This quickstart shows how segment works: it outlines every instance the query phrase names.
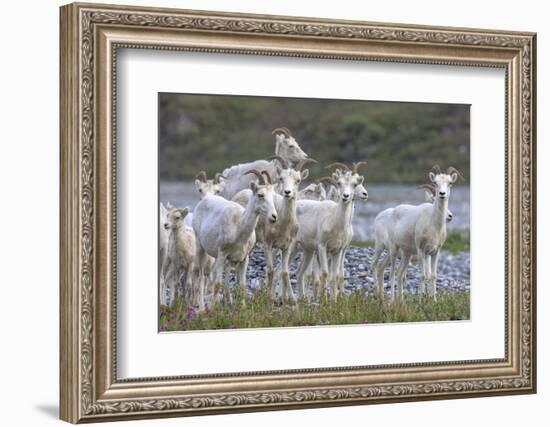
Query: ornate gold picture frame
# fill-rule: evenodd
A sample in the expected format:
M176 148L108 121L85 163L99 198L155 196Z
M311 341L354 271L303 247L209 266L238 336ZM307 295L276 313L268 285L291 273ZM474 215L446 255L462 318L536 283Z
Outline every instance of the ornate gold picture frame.
M60 290L60 418L73 423L83 422L303 408L526 393L536 392L536 131L535 126L536 34L489 30L427 27L407 25L148 8L76 3L61 7L60 120L61 149ZM505 325L504 359L321 368L172 377L119 379L117 375L116 294L117 241L116 228L116 61L119 48L256 55L461 66L499 67L505 71L505 176L505 225Z

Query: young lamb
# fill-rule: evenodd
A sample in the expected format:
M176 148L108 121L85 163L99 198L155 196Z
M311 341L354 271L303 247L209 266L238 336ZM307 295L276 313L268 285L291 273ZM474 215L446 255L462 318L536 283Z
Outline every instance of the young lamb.
M189 212L189 208L174 208L167 212L164 229L168 231L168 239L167 250L162 267L162 275L165 279L166 283L174 283L170 300L173 301L178 292L180 278L185 275L183 296L186 302L191 302L193 298L193 276L195 257L195 234L185 226L185 218Z
M320 284L321 290L326 290L329 279L333 286L331 296L335 300L339 289L343 293L344 277L339 268L331 268L329 277L329 266L340 266L343 262L343 258L345 250L351 241L353 234L352 222L353 210L353 198L356 188L363 183L363 177L337 173L335 171L330 178L331 183L337 187L339 192L339 199L337 203L330 200L321 201L297 200L297 213L299 228L296 239L297 249L303 251L303 258L297 273L298 286L301 298L309 299L305 285L305 277L310 268L313 258L317 254L320 270Z
M425 203L418 206L408 205L402 205L382 211L375 219L375 253L373 259L373 265L375 269L375 282L379 296L383 298L383 286L384 272L386 265L390 262L390 276L389 280L391 299L394 300L396 274L398 284L398 298L403 299L403 291L404 275L411 259L414 254L418 255L421 273L420 295L424 294L427 280L429 295L436 299L437 266L440 250L446 239L446 226L448 215L448 203L452 186L461 174L453 167L449 167L443 174L438 166L434 166L429 174L429 179L436 189L436 198L434 203ZM380 256L384 249L388 249L388 255L381 261ZM396 273L396 263L398 255L401 255L401 262Z
M255 175L259 182L251 181L250 186L252 194L245 208L235 202L227 200L219 196L211 195L204 197L196 206L193 221L193 227L196 237L196 254L199 267L199 308L204 309L204 289L205 267L207 255L214 257L215 261L213 270L214 292L213 299L217 302L226 263L237 268L237 281L244 302L248 256L256 241L255 229L260 216L264 216L273 223L277 222L278 217L274 202L274 190L272 185L266 182L263 175L258 170L251 170L246 172ZM224 299L229 300L228 286L224 286ZM229 278L229 271L225 276L227 282Z
M254 178L245 173L250 170L264 170L268 172L271 177L276 177L277 160L258 160L256 161L232 166L224 170L222 174L225 178L226 183L223 191L221 195L230 201L241 190L249 188L250 183ZM287 128L276 128L271 132L275 137L275 155L279 156L292 165L309 157L301 148L296 140Z

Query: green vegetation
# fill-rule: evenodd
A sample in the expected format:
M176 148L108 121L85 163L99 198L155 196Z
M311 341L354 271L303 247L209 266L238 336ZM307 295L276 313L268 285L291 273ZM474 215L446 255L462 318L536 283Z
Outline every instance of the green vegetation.
M469 230L456 230L448 231L447 237L445 242L442 248L454 254L464 251L470 251L470 234Z
M202 168L210 174L221 171L229 165L269 157L273 152L275 143L270 131L277 127L288 127L305 151L319 161L319 165L308 166L314 178L325 174L324 165L336 161L352 162L365 159L369 162L365 172L368 182L412 184L426 181L426 172L435 164L455 166L468 178L470 147L469 140L470 112L469 105L284 98L171 94L161 93L159 97L159 156L161 180L190 180Z
M209 307L203 312L198 312L183 305L181 300L176 300L171 307L161 306L160 331L166 331L253 328L299 326L356 324L462 320L470 319L470 292L440 293L436 301L426 297L421 302L418 296L407 294L403 302L390 303L386 300L382 303L374 296L365 297L363 292L355 292L347 298L340 298L337 302L323 301L320 305L300 302L296 305L276 305L269 298L265 287L260 287L244 307L240 304L226 305L218 304L214 307Z

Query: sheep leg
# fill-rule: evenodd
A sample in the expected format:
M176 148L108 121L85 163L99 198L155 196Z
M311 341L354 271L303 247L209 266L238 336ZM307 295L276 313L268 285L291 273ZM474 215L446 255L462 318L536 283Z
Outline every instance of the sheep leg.
M243 306L246 304L246 274L248 266L249 261L249 257L247 255L244 260L239 265L237 271L237 284L238 293L240 301Z
M220 298L220 292L222 284L223 275L224 269L225 257L221 251L217 255L213 268L213 275L214 291L212 299L213 302L219 302Z
M393 303L394 300L395 294L395 280L396 272L397 264L396 266L397 258L397 254L398 256L397 250L393 249L394 250L390 250L389 257L390 255L390 276L389 280L390 288L390 299Z
M344 266L345 252L345 248L338 253L338 254L336 258L336 263L335 267L338 274L337 275L337 282L339 287L339 291L341 295L345 297L344 274Z
M186 270L185 287L186 285L187 302L189 305L193 305L195 297L195 288L194 288L196 284L194 281L194 263L191 263Z
M386 254L385 258L380 259L380 253L375 264L373 260L375 275L375 291L378 295L378 296L382 301L384 298L384 273L390 259L389 254Z
M167 305L168 303L166 296L167 288L166 276L165 271L165 260L163 260L163 263L161 267L160 274L160 292L159 296L160 302L163 305Z
M282 277L281 284L281 295L284 300L292 303L296 303L296 298L292 289L290 281L289 268L289 262L291 251L290 253L290 248L282 249L281 264L281 272Z
M371 274L373 275L375 287L378 281L377 279L378 275L377 272L377 268L383 249L384 248L380 246L375 244L375 250L370 268Z
M398 287L397 294L399 300L403 300L403 290L404 282L406 278L406 272L411 258L411 254L405 254L402 252L401 258L401 262L397 274L397 283Z
M419 250L418 252L419 262L419 266L421 271L421 275L419 289L419 294L421 298L424 296L426 289L427 267L427 262L426 255Z
M274 284L274 278L273 255L273 249L271 244L264 243L264 256L266 264L266 268L267 286L268 293L272 299L275 299L275 294L276 290Z
M230 283L231 273L233 269L233 265L229 262L226 268L223 269L222 278L222 284L223 304L227 304L231 305L233 302L232 295L230 289ZM236 282L235 291L238 287ZM235 269L235 273L237 273L237 269ZM237 276L236 279L237 281Z
M303 258L298 270L297 275L298 286L300 298L303 299L307 298L304 281L305 274L309 268L313 258L313 252L303 250Z
M327 287L327 283L329 276L329 271L327 254L326 247L322 245L319 245L318 250L318 254L319 264L321 275L321 286L323 289ZM333 281L331 285L332 291L331 297L335 302L337 295L337 290L336 283Z
M312 277L314 294L315 301L319 301L326 296L326 289L321 289L320 274L318 257L314 257L311 267L311 271L310 276Z
M439 256L439 250L436 254L431 256L431 271L429 283L430 287L429 290L430 296L434 298L435 301L437 299L436 294L436 288L437 272Z
M162 272L161 274L163 278L165 289L163 295L165 301L168 306L173 302L174 297L172 294L174 290L174 286L171 281L173 274L173 267L169 257L165 257L162 268ZM166 301L166 289L169 295Z
M295 259L296 259L297 253L294 242L291 242L291 243L288 249L289 257L288 261L287 268L290 269L290 266ZM282 264L281 264L275 268L274 276L274 280L275 286L277 283L281 283L282 279Z

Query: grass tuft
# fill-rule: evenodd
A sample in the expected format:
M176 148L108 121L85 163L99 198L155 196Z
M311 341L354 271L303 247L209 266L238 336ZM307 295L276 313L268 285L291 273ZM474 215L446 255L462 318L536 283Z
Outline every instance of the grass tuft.
M319 304L312 304L301 301L295 305L277 304L270 299L264 286L257 290L252 298L248 298L245 307L240 304L226 305L218 304L208 307L202 312L183 305L181 300L176 300L171 307L161 306L160 331L169 331L254 328L352 324L468 320L470 315L470 292L440 293L436 301L426 297L421 301L417 295L407 294L402 302L389 303L386 299L383 303L373 296L365 297L364 293L360 291L353 293L347 298L340 298L336 301L324 301Z
M470 250L470 234L469 230L452 230L447 233L447 237L445 242L443 246L443 249L448 251L455 255L460 252Z

